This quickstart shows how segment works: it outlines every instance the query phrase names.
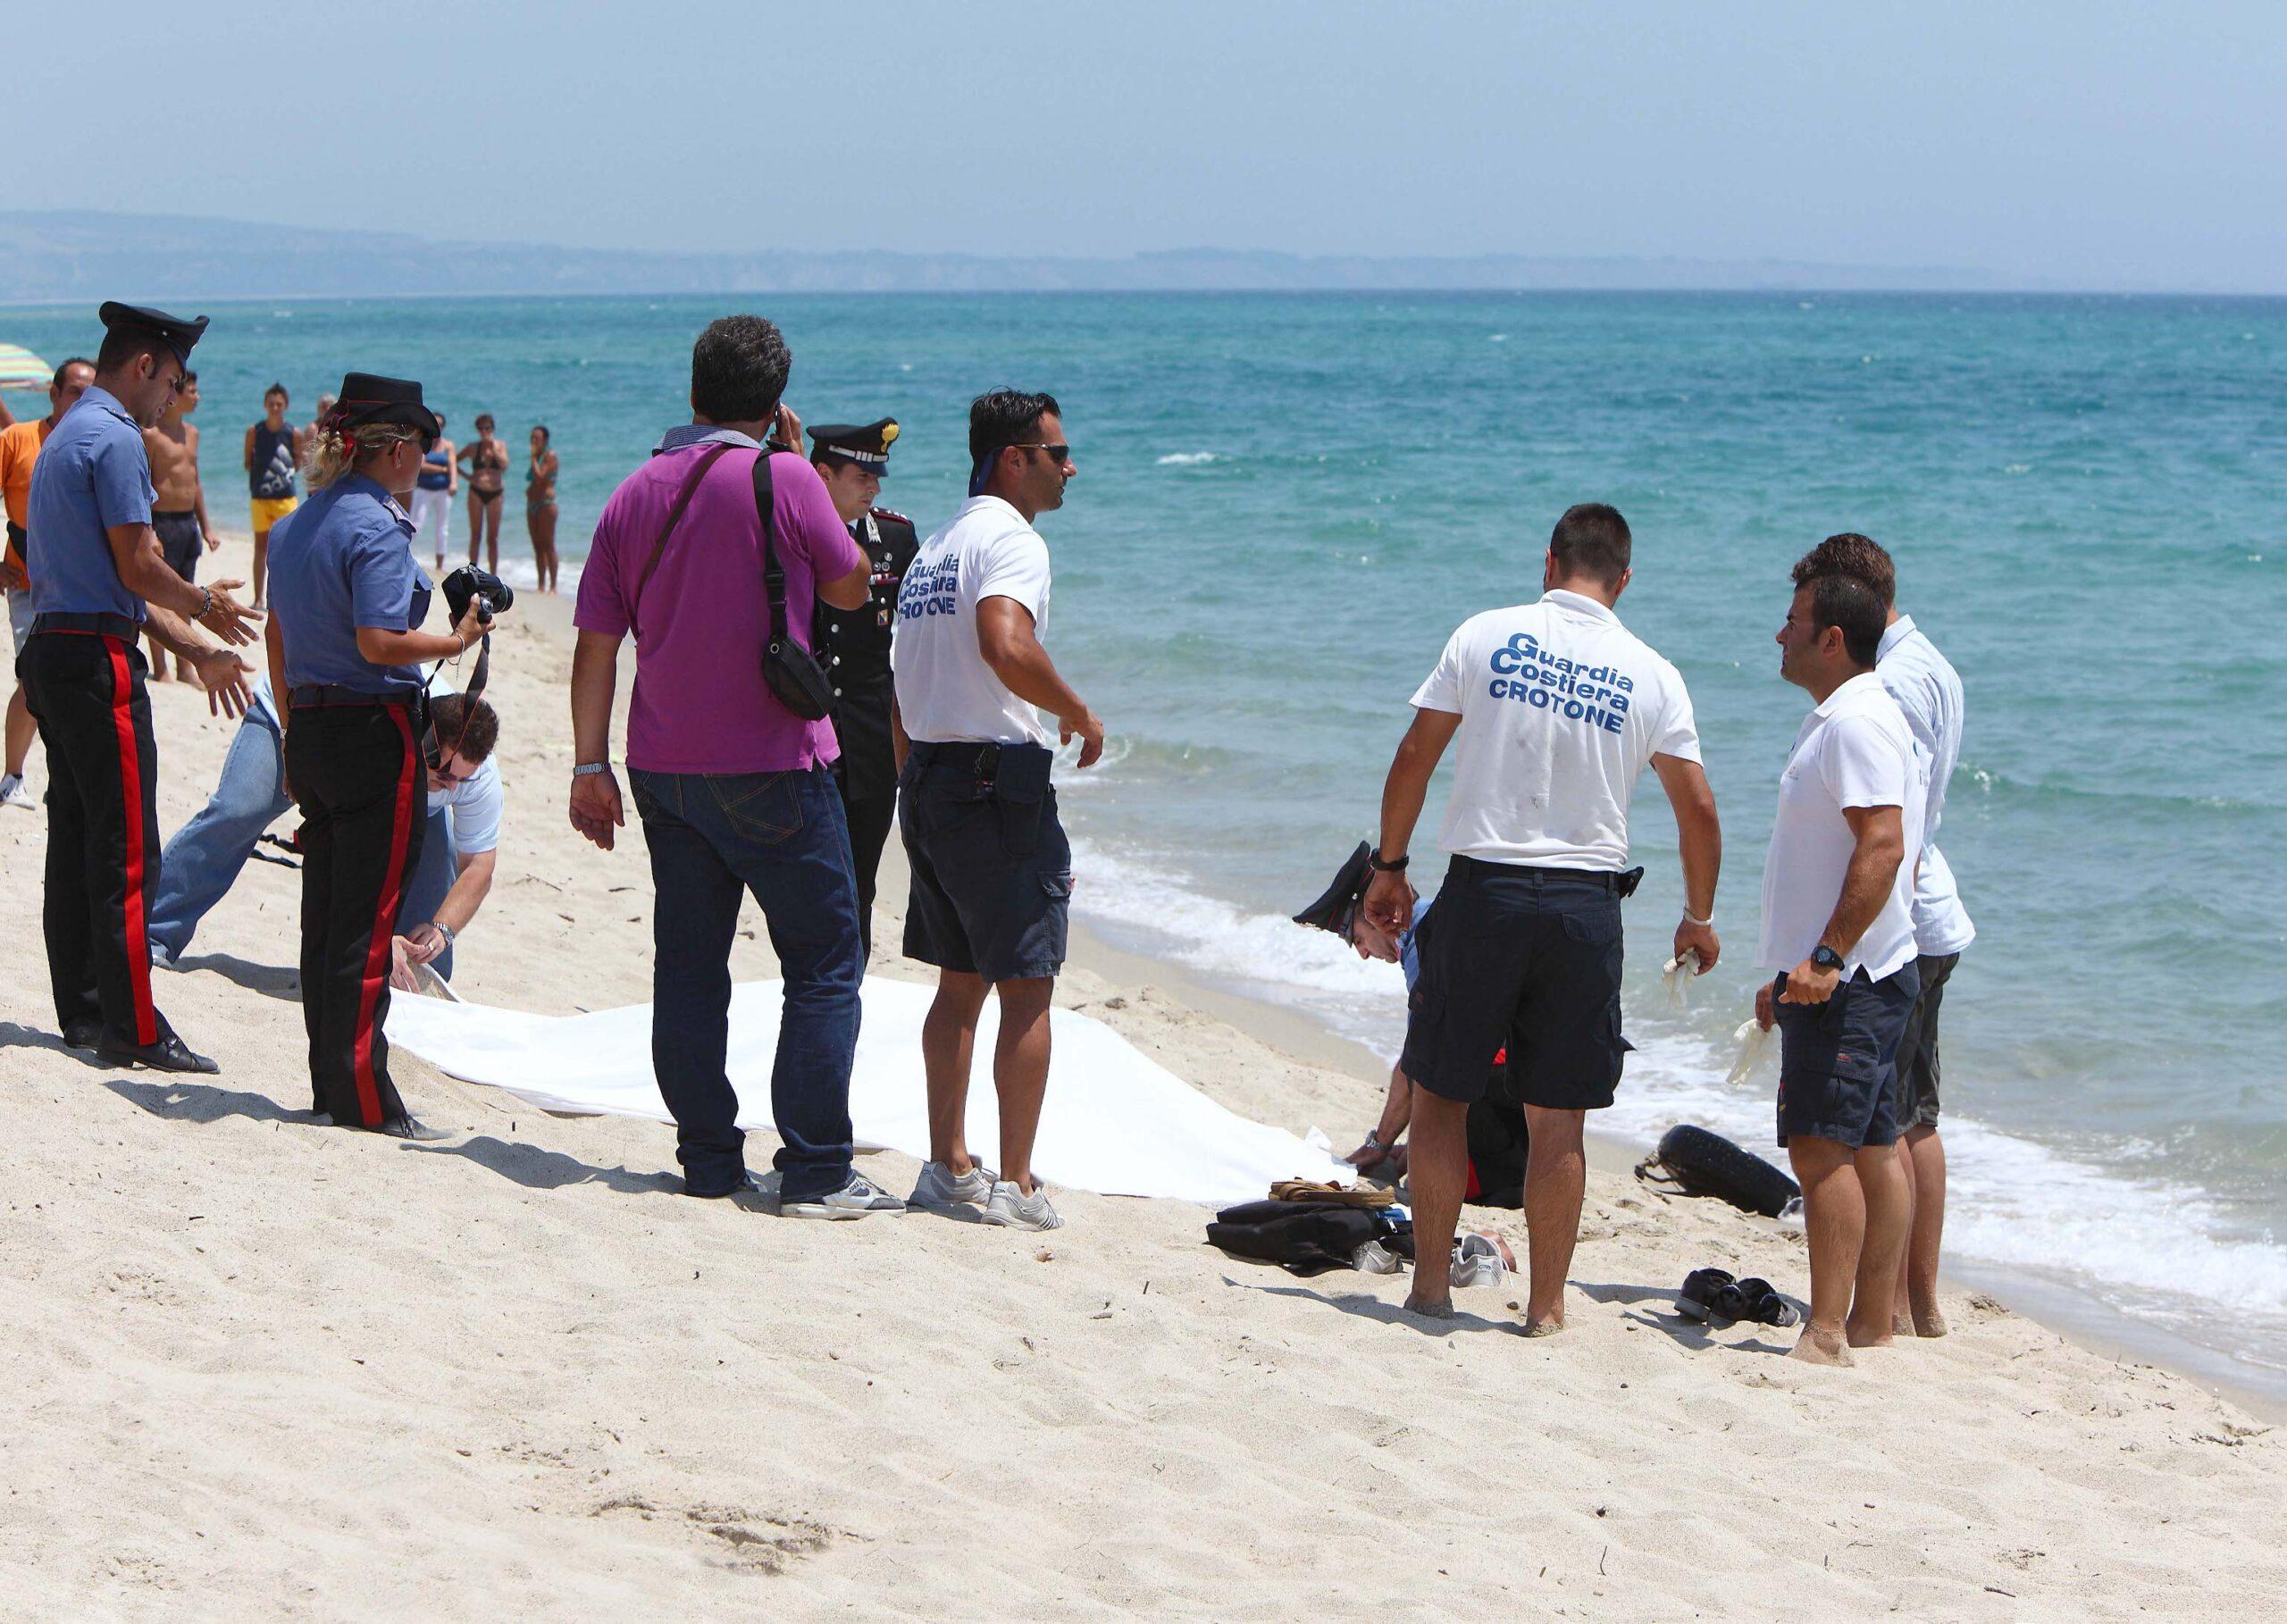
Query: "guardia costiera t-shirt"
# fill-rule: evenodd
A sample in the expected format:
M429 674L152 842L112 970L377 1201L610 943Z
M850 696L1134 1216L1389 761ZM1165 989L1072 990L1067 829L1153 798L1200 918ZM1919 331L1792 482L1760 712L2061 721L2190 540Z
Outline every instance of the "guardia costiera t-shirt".
M1697 763L1700 752L1690 699L1676 668L1624 627L1613 609L1585 595L1559 589L1535 603L1489 611L1462 623L1412 701L1416 707L1461 716L1452 753L1453 777L1439 841L1447 852L1503 864L1618 872L1628 865L1628 810L1636 780L1655 753Z

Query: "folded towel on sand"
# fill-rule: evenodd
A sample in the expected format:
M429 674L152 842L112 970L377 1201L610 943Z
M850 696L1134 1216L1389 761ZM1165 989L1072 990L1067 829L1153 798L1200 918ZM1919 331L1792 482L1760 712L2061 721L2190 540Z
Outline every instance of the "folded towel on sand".
M1057 1185L1106 1193L1165 1197L1222 1205L1258 1197L1276 1179L1346 1179L1354 1170L1292 1134L1238 1117L1152 1061L1098 1020L1061 1008L1051 1012L1054 1058L1034 1162L1040 1176ZM556 1017L401 994L390 1002L387 1038L464 1081L496 1086L549 1110L670 1120L653 1079L649 1004ZM864 1016L852 1076L850 1107L857 1144L926 1157L928 1143L919 1030L934 992L928 986L870 977L864 984ZM783 989L774 980L736 986L731 1009L728 1076L740 1098L741 1126L770 1128L769 1082ZM997 1108L990 1072L998 1005L989 1000L979 1025L967 1127L969 1143L988 1157L998 1142Z

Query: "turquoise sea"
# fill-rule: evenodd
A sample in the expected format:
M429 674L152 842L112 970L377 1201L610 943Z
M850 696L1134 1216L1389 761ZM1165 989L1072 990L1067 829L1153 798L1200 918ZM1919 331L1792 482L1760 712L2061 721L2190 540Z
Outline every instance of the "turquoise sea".
M1395 1051L1402 998L1395 974L1285 922L1372 825L1382 774L1416 682L1467 614L1535 595L1548 527L1571 501L1613 501L1635 528L1638 565L1622 616L1678 663L1692 689L1729 846L1718 916L1729 957L1674 1009L1656 980L1679 897L1671 820L1647 777L1635 834L1652 876L1631 906L1629 1031L1640 1047L1607 1128L1646 1143L1675 1119L1702 1120L1770 1153L1770 1077L1727 1090L1730 1034L1749 1000L1758 880L1778 772L1806 701L1776 674L1789 563L1827 532L1862 529L1897 557L1903 604L1963 672L1970 723L1943 838L1980 933L1948 993L1945 1054L1954 1185L1948 1243L1960 1272L2065 1308L2089 1332L2287 1396L2287 301L2074 297L1541 295L889 296L220 305L200 355L211 505L243 525L237 441L273 377L293 390L297 421L348 366L422 378L459 435L488 408L516 452L504 549L530 579L520 514L524 430L546 421L563 458L561 545L574 560L605 494L684 410L689 341L713 314L755 308L780 322L796 355L790 399L809 422L897 416L905 426L884 500L933 528L961 498L967 400L1004 381L1058 393L1080 471L1066 508L1043 521L1059 567L1047 640L1115 737L1104 768L1062 780L1082 850L1076 905L1105 933ZM0 311L0 336L55 357L96 341L91 312Z

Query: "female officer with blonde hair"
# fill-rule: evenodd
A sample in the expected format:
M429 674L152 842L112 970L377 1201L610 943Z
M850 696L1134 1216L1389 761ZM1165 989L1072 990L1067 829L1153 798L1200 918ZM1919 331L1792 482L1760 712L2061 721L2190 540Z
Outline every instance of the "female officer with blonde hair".
M416 1140L444 1137L411 1118L389 1077L382 1026L390 998L390 949L405 885L418 859L425 813L423 662L458 657L484 631L474 599L450 632L423 633L432 588L408 549L415 525L404 504L440 430L415 381L348 373L334 407L319 422L303 462L309 498L272 532L270 654L285 728L285 771L301 811L304 885L301 984L316 1111L340 1124Z

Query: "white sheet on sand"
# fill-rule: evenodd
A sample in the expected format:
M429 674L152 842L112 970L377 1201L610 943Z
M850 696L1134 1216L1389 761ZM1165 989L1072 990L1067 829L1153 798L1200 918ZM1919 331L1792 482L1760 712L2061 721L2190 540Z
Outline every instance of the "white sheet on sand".
M1348 1179L1353 1170L1296 1135L1235 1115L1148 1058L1102 1023L1080 1012L1052 1011L1053 1059L1034 1166L1050 1184L1105 1193L1166 1197L1219 1205L1263 1197L1275 1178ZM555 1017L400 994L390 1001L387 1037L460 1080L498 1087L544 1109L670 1120L653 1077L649 1004ZM926 1157L928 1142L919 1034L933 988L871 977L864 984L864 1017L852 1074L850 1105L857 1144ZM775 980L736 986L731 1009L728 1076L741 1100L740 1125L751 1130L770 1128L769 1080L777 1038L783 985ZM969 1143L988 1159L998 1142L997 1109L990 1073L998 1005L989 1000L978 1033L967 1127Z

